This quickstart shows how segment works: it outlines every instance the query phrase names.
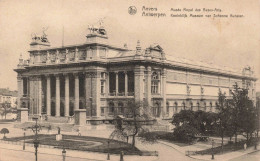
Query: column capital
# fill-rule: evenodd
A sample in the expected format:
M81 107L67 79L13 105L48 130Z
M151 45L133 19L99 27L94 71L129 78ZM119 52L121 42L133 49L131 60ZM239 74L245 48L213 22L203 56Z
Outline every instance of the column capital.
M24 76L18 75L17 78L19 80L21 80L23 77Z
M80 76L79 75L79 72L73 72L73 76L76 77Z
M54 74L54 75L56 79L60 79L61 74Z
M50 74L44 74L45 77L50 77L52 75Z
M66 77L69 76L70 73L62 73L62 75Z
M85 74L86 78L96 78L98 76L97 72L86 72Z

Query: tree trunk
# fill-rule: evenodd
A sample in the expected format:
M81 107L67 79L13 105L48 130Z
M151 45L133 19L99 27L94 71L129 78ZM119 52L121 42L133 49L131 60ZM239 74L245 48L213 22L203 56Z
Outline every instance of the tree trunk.
M135 145L135 135L133 135L132 142L132 146L134 149Z
M223 154L223 143L224 135L222 133L222 137L221 148Z

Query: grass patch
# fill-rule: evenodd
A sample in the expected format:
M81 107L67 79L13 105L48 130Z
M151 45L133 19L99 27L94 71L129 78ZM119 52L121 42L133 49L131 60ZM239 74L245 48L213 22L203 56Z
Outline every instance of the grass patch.
M214 147L212 152L212 148L206 149L207 150L197 151L196 154L205 155L211 155L213 151L214 154L222 154L234 151L240 150L244 149L244 145L246 142L246 140L241 140L243 141L240 141L236 143L230 143L223 145L223 153L222 152L222 147L220 146ZM252 141L247 144L247 148L255 145L255 142Z
M152 132L148 132L149 134L150 135L157 138L158 139L168 142L175 144L181 147L187 146L191 144L189 144L184 142L181 142L175 139L172 132L158 131L154 131ZM140 137L141 137L145 134L140 133L142 134L137 135Z
M47 145L62 149L64 145L65 149L84 151L98 152L107 153L109 152L113 154L118 154L122 151L127 155L143 155L142 151L141 151L135 147L136 148L132 148L131 144L130 144L120 141L103 138L84 136L67 135L63 135L63 140L59 141L56 141L56 135L47 135L39 134L38 136L38 140L39 140L41 145ZM12 141L14 142L19 141L23 141L25 137L15 137L13 138L6 138L5 141ZM25 139L26 139L26 143L30 143L33 144L34 135L30 135L32 136L26 136ZM108 146L108 141L110 141L109 145L109 149Z

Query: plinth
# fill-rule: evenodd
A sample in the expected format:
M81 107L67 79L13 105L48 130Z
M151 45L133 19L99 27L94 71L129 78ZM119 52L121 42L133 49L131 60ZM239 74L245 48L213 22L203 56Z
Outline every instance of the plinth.
M75 121L75 125L82 125L80 126L85 125L86 125L86 109L77 109L74 111Z
M17 120L22 123L25 122L29 121L28 120L28 108L19 108L17 109L18 115Z

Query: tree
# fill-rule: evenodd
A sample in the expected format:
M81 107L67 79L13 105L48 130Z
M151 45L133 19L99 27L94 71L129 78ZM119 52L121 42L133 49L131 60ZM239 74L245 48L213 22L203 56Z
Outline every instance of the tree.
M183 142L188 142L188 143L192 142L195 138L195 136L199 134L199 131L195 128L192 126L186 123L185 123L180 126L178 126L175 128L174 129L173 135L175 139Z
M194 111L188 110L183 110L178 113L174 115L172 122L172 124L176 126L176 127L180 126L185 123L188 124L192 126L196 126L196 122L195 124L196 121L194 113Z
M234 86L234 88L231 92L232 96L232 101L231 99L230 103L232 107L232 124L231 124L233 128L231 129L233 129L233 133L235 136L235 143L237 143L237 137L240 126L240 115L239 117L241 110L241 98L244 93L243 89L239 88L237 82Z
M252 134L257 128L257 123L256 125L257 117L257 110L254 106L252 100L248 100L250 99L248 97L246 93L246 95L242 95L244 96L240 99L242 99L240 117L241 126L241 130L246 133L247 142L251 139L252 135Z
M219 90L218 103L216 109L218 110L216 124L216 131L220 136L222 138L221 147L223 151L223 143L224 137L226 132L230 126L232 122L231 114L231 109L229 105L229 103L226 97L225 93L223 93L220 91Z
M257 117L257 110L254 106L252 100L249 99L248 94L248 89L245 89L239 88L237 84L234 85L234 89L232 92L232 99L230 102L232 109L232 116L233 116L232 120L233 132L235 136L235 141L237 144L237 136L238 132L245 132L246 134L247 141L249 141L251 137L253 132L257 129L257 123L256 125Z
M149 107L145 104L143 102L135 103L129 100L127 109L125 111L125 117L119 118L121 117L117 117L114 122L115 124L115 130L111 133L110 138L114 138L116 137L122 140L125 140L126 137L128 141L129 136L130 137L132 137L132 146L134 149L135 145L135 141L136 137L139 132L146 132L150 131L146 128L145 127L147 123L152 120Z
M7 137L4 135L9 133L9 130L6 128L2 128L4 129L1 129L0 133L3 134L4 134L3 140L4 139Z
M5 116L5 120L6 118L6 116L7 114L12 112L10 105L10 102L9 104L6 100L6 102L2 103L2 107L1 114Z

